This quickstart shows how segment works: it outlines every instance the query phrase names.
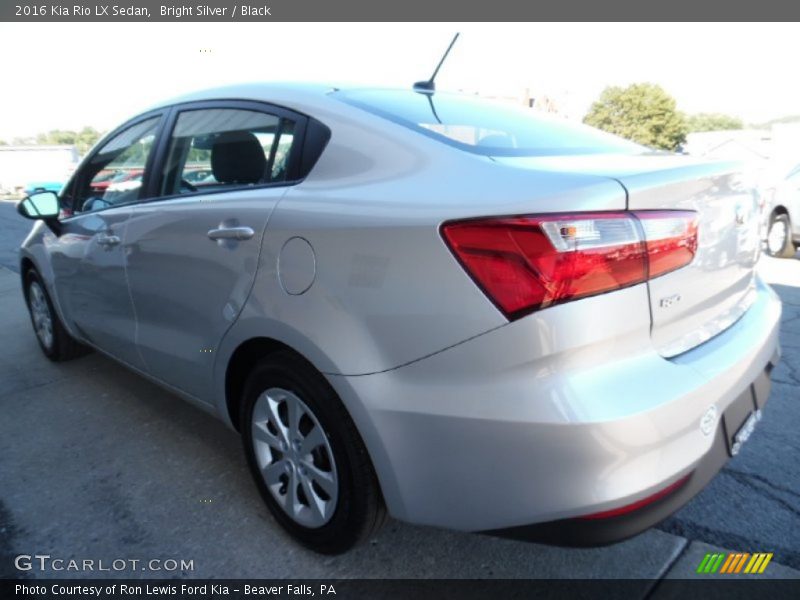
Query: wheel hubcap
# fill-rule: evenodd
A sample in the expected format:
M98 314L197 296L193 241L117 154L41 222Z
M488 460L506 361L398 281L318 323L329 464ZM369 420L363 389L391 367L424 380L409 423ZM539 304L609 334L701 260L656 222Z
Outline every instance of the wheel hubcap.
M771 253L775 254L781 252L785 244L787 233L786 224L782 221L775 221L770 228L767 241L768 247Z
M37 336L43 345L49 349L52 347L53 340L52 319L47 301L42 288L37 282L31 282L29 289L29 302L34 328Z
M333 454L327 437L315 415L293 392L279 388L271 388L259 395L254 407L251 431L254 450L260 472L271 494L287 515L299 524L311 528L321 527L331 519L335 510L338 496L338 478Z

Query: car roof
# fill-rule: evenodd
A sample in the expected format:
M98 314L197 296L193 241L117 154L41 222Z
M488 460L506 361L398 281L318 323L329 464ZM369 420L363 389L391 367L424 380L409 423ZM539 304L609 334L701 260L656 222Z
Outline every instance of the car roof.
M149 111L177 104L197 101L227 99L263 101L279 104L283 103L310 105L328 104L328 93L342 88L338 85L322 83L285 82L250 82L198 90L165 100L149 107Z

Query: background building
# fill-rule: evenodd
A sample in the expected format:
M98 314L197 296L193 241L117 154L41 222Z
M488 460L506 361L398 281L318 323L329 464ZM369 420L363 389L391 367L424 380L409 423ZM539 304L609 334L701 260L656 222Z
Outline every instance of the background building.
M0 147L0 192L7 193L18 193L26 187L30 182L65 182L77 166L79 159L79 154L74 145L7 145Z

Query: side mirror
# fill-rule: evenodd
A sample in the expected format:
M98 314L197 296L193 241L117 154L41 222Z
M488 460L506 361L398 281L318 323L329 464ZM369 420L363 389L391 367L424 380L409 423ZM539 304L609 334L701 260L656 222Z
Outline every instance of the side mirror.
M26 197L17 204L17 212L22 216L29 219L56 220L59 214L59 202L58 195L52 191L41 191L32 194Z

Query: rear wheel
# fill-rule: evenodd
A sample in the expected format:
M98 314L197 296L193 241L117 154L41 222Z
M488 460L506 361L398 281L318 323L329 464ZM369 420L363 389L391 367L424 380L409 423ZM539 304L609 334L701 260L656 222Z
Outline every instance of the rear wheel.
M784 214L776 214L771 218L767 236L767 251L770 256L784 258L792 258L796 253L796 247L792 240L791 227L790 221L788 215Z
M365 447L349 415L333 390L321 374L296 354L281 351L271 355L258 364L248 378L243 396L241 432L250 469L264 500L277 521L302 544L320 553L331 554L340 553L369 538L382 524L385 518L385 510L377 479Z
M88 352L88 348L71 337L64 327L55 311L44 284L36 271L32 269L25 274L25 297L35 334L42 350L47 357L54 361L63 361L78 357Z

